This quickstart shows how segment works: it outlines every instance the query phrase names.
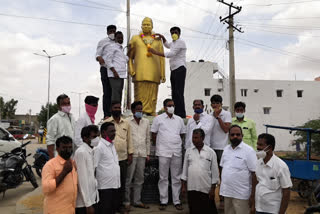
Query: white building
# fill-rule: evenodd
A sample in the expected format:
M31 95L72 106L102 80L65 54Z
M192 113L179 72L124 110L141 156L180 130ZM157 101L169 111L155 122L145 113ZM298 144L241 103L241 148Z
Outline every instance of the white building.
M264 124L284 126L294 127L302 125L309 120L320 118L320 81L293 81L271 80L252 80L238 79L236 82L236 101L241 101L246 103L246 111L245 115L249 118L253 119L256 123L258 135L266 131ZM223 97L223 104L224 108L229 109L229 80L218 74L219 69L217 63L205 62L187 62L187 74L185 88L185 99L187 115L193 115L192 103L194 99L201 99L204 101L206 110L208 113L212 112L210 104L211 95L218 94ZM288 130L270 129L268 132L274 135L276 139L276 150L296 150L291 144L295 138Z

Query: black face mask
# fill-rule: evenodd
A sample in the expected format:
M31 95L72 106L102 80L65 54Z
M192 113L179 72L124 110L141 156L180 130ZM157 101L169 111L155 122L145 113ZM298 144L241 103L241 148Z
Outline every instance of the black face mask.
M71 157L72 153L72 149L71 151L69 150L64 150L59 152L61 153L59 154L63 159L67 160Z
M119 110L115 110L117 111L112 111L111 113L113 117L117 118L120 117L121 113L121 111Z
M233 147L234 146L238 146L241 142L243 140L241 140L237 138L233 138L235 139L231 139L230 141Z

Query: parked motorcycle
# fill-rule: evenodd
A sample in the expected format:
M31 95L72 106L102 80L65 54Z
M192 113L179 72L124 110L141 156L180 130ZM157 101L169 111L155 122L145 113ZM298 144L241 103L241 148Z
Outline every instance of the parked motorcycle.
M33 157L34 157L34 165L31 167L35 168L36 172L39 177L41 177L42 169L43 167L49 159L49 155L47 149L39 148L36 151L36 152Z
M25 181L30 181L34 188L37 188L38 186L36 179L31 167L28 163L26 158L32 154L26 155L26 150L25 148L31 141L23 144L19 147L14 149L10 152L4 154L0 156L0 192L5 192L6 190L15 188L22 184Z

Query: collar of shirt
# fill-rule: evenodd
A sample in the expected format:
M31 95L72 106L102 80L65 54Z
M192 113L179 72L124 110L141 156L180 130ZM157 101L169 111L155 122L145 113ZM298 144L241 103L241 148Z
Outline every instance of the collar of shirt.
M58 109L58 114L62 117L66 116L70 117L71 115L71 113L68 114L59 110Z
M235 116L234 121L241 122L239 123L243 122L247 122L247 120L245 116L242 121L239 121L237 117L236 118Z
M269 161L265 164L263 159L259 160L261 161L260 164L263 165L269 166L271 169L274 165L274 163L275 159L273 154Z
M113 145L113 144L106 140L102 138L101 139L100 141L104 143L103 144L109 147Z
M64 159L58 154L56 157L58 161L61 165L65 165L63 164L67 161Z
M123 46L119 43L116 42L115 44L121 51L123 48Z
M84 143L80 146L83 146L87 152L88 151L90 154L93 150L93 148L91 148L87 143L83 142Z
M111 117L110 117L105 121L103 122L112 122L116 123L116 121L113 117L112 115ZM120 116L120 120L119 123L125 122L124 121L124 120L122 116Z
M241 141L241 142L238 146L233 149L232 145L231 144L229 145L231 150L235 150L243 148L243 141Z
M170 118L168 114L166 112L164 113L166 118L173 119L175 119L174 115L173 113L171 118Z

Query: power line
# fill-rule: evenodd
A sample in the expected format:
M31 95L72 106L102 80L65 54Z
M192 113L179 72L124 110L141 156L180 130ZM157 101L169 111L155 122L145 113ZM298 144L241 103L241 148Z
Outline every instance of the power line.
M180 2L185 4L186 5L191 6L193 8L197 8L197 9L209 14L212 15L212 12L208 10L202 8L195 4L193 4L183 0L180 0ZM214 15L216 15L215 13Z
M265 21L280 20L288 20L303 19L320 19L320 17L292 17L290 18L270 18L254 19L247 19L244 21L260 21L258 20ZM239 20L236 22L241 22L245 20L243 20Z
M299 36L302 34L297 34L282 32L275 31L265 30L263 28L255 27L246 27L246 29L253 30L253 31L257 31L260 32L258 31L266 32L270 33L283 35L290 36ZM312 35L308 35L311 37L320 37L320 34L319 36L315 35L316 36Z
M304 0L304 1L288 2L277 3L261 4L246 4L242 6L258 6L267 7L279 5L297 4L311 2L320 2L319 0Z
M293 29L300 30L320 30L320 27L314 26L316 27L312 26L299 26L293 25L295 26L291 25L278 25L264 24L252 23L248 23L242 22L241 25L244 26L248 26L265 27L274 28L287 29L291 29L295 30ZM242 24L243 23L245 24Z

